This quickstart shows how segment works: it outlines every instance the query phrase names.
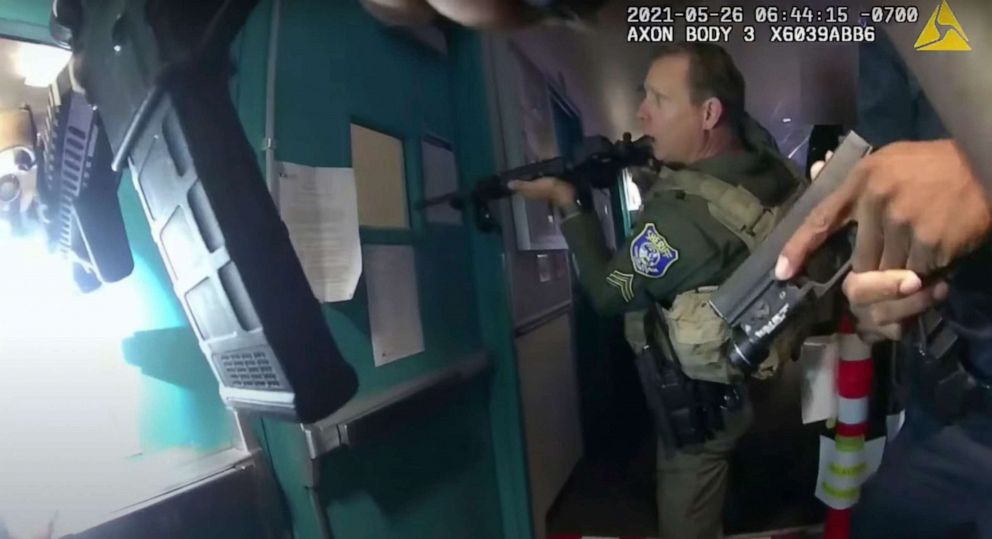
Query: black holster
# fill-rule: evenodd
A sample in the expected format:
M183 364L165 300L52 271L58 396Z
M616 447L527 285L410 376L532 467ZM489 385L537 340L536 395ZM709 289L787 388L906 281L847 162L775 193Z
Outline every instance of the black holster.
M656 323L664 324L654 308L645 318L645 334L649 343L637 354L636 361L639 375L648 405L652 413L660 442L669 454L684 447L703 444L725 428L723 411L741 409L744 387L691 379L685 375L679 364L666 332L655 332Z

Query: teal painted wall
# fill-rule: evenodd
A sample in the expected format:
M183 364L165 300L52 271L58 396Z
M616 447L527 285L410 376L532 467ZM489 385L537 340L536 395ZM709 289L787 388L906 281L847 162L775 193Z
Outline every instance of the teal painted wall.
M523 421L510 301L506 278L506 262L500 237L492 234L473 233L471 237L472 265L476 290L478 319L481 325L483 342L496 364L489 407L501 506L504 537L510 539L534 537L534 533L527 471L526 448L522 425ZM492 125L482 112L488 108L487 95L493 88L485 73L483 40L477 34L463 30L451 32L452 58L455 66L453 99L456 112L456 138L459 142L456 153L465 183L491 175L496 168L496 160L493 154Z
M36 41L50 41L49 27L48 25L51 2L40 0L3 0L0 4L0 35Z
M321 492L335 538L530 537L530 528L515 373L508 318L505 298L498 240L478 236L470 227L427 224L421 213L411 209L409 231L361 229L363 244L402 244L414 246L426 352L378 368L374 366L371 350L365 281L360 282L353 301L324 305L325 316L346 360L355 367L360 379L359 396L372 394L454 363L470 352L485 348L496 360L495 374L457 392L442 412L371 446L336 452L322 459ZM351 166L350 123L355 122L403 140L408 197L411 205L423 197L419 141L428 134L452 142L464 184L493 170L479 38L454 29L446 57L375 21L355 1L329 2L311 1L283 2L276 95L277 158L310 166ZM306 462L298 426L265 420L258 429L272 458L297 538L318 537L317 523L305 494ZM264 133L264 78L267 22L254 19L245 32L236 94L250 140L261 141ZM268 14L268 3L259 11Z
M380 368L373 367L364 279L351 302L325 306L325 315L346 360L354 366L360 378L360 395L371 394L451 364L473 350L486 349L495 361L495 373L454 394L450 403L434 417L403 430L379 444L334 454L323 459L322 491L335 538L531 537L531 528L515 362L499 239L476 234L472 228L430 225L411 210L411 231L361 230L364 243L410 244L415 248L426 352ZM350 166L349 122L353 121L403 138L410 202L422 197L419 150L421 137L430 134L453 142L464 184L493 171L480 37L458 29L450 30L450 55L442 56L376 22L353 0L330 2L300 0L284 3L277 95L278 159L318 166ZM144 445L160 449L182 443L205 449L224 443L229 433L214 381L200 355L149 232L134 189L126 178L119 192L137 265L130 281L141 284L144 305L153 315L144 332L123 343L127 361L142 368L146 375ZM239 70L231 91L250 141L260 149L264 130L265 74L270 2L263 1L234 46ZM266 419L253 425L272 461L297 539L318 538L316 522L304 493L305 459L298 426ZM48 0L0 3L0 33L40 41L47 35Z
M392 34L364 12L357 2L284 2L283 29L280 35L276 115L277 158L313 166L351 166L350 122L356 122L400 138L404 144L409 199L415 201L421 198L420 138L430 133L452 141L455 125L451 100L451 69L445 58L403 37ZM416 253L426 352L377 369L373 364L363 279L354 301L327 305L325 311L333 333L351 364L357 368L361 382L360 395L378 391L422 373L442 367L481 346L470 273L466 270L469 259L469 228L426 224L419 211L411 211L412 230L362 230L364 244L393 243L414 245Z

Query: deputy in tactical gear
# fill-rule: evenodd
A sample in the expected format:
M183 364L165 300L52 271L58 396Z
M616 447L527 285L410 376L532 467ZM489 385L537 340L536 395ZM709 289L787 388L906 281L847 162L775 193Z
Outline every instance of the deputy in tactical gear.
M728 54L717 45L692 43L663 46L655 57L643 85L645 95L637 113L646 134L653 137L653 153L665 166L653 181L640 181L647 187L643 208L629 240L613 255L609 254L597 216L581 207L572 186L556 178L511 183L509 187L525 197L551 201L564 212L563 232L576 258L580 282L600 314L625 314L626 337L638 357L638 366L648 403L655 415L659 441L657 496L660 534L664 538L710 538L722 536L721 515L728 477L728 455L752 423L752 411L743 377L733 369L722 352L730 331L708 304L709 295L748 257L750 250L770 232L778 215L805 186L798 168L778 152L769 134L744 112L744 80ZM782 354L772 352L759 371L760 377L772 373Z

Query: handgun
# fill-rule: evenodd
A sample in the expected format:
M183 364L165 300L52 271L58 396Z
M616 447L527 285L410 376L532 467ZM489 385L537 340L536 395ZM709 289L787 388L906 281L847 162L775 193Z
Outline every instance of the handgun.
M89 207L112 213L113 231L85 210L85 199L68 200L58 215L74 215L97 226L77 227L89 248L94 276L103 280L119 277L119 272L102 272L100 244L118 254L113 245L120 245L119 211L116 205L116 174L128 169L176 293L220 386L220 395L229 408L304 422L316 421L338 410L357 391L357 375L339 352L267 187L230 96L231 44L258 0L55 0L52 13L53 36L72 50L71 79L102 132L94 144L106 139L111 175L92 195Z
M751 374L768 355L772 341L789 323L805 304L823 296L832 290L851 269L849 229L838 231L813 256L829 258L822 264L807 264L805 272L787 281L778 281L774 275L774 267L784 246L814 208L838 188L856 164L871 151L871 146L852 130L845 138L816 178L781 219L769 235L717 290L711 297L710 304L716 312L731 327L732 337L727 346L726 355L733 366L745 374ZM812 267L818 267L820 271L810 272Z

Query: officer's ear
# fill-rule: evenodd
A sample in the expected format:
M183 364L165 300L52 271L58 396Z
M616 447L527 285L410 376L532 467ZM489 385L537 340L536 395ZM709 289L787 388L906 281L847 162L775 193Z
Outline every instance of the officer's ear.
M712 130L717 126L725 111L723 104L717 97L710 97L703 101L702 106L702 110L703 130Z

